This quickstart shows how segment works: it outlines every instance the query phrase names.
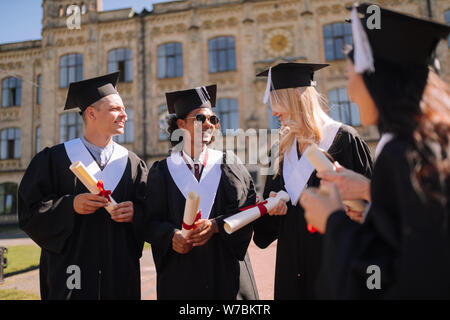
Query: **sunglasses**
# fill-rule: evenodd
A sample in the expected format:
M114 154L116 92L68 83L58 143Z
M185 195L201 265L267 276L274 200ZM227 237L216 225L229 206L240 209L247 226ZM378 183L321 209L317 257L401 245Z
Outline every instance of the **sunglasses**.
M189 117L185 119L195 118L197 122L198 121L201 121L199 122L203 123L208 119L210 123L214 125L218 124L220 120L217 116L213 115L207 118L207 116L203 114L198 114L194 117Z

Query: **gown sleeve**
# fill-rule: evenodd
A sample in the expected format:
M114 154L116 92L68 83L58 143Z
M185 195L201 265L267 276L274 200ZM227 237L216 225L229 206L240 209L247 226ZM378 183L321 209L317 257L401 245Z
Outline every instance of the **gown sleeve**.
M343 125L338 134L340 135L334 144L330 148L329 152L333 157L337 161L344 167L361 174L369 178L372 176L373 162L370 150L368 146L361 138L353 128Z
M134 209L133 221L132 222L137 241L139 244L139 252L142 252L143 245L143 241L140 236L140 228L145 212L145 201L147 189L148 169L145 162L133 154L132 169L132 176L134 187L132 196L132 200ZM137 162L134 165L133 162Z
M53 170L56 166L52 149L46 148L35 156L28 167L20 184L18 191L18 208L19 226L23 230L42 248L51 252L59 254L62 252L67 239L71 236L74 225L74 216L75 212L73 207L74 195L72 194L59 195L57 191L57 184L56 180L58 176Z
M224 242L231 250L239 261L243 261L253 234L253 225L250 224L230 234L227 233L224 228L224 219L239 212L239 208L243 208L255 204L256 200L256 194L254 185L251 177L244 165L240 163L236 156L228 151L225 155L227 162L221 166L225 179L224 186L227 202L225 211L222 215L215 217L219 230L219 235Z
M413 187L411 179L411 167L407 159L405 150L395 142L390 142L384 148L376 162L371 183L371 191L372 203L365 222L361 225L349 220L343 211L337 211L330 216L327 222L323 251L323 260L317 288L319 297L336 299L412 297L416 294L423 297L430 296L438 292L448 292L449 279L448 274L449 260L448 256L449 246L447 225L446 210L432 201L423 202L420 196ZM369 290L368 283L370 275L368 266L378 266L381 277L380 290Z
M146 195L144 209L141 215L137 216L134 222L141 240L145 241L151 244L156 268L160 270L165 257L172 245L172 239L175 232L176 226L168 222L165 215L169 210L168 201L171 199L167 192L167 186L162 167L162 161L155 161L148 173ZM153 250L154 248L158 248L158 250Z

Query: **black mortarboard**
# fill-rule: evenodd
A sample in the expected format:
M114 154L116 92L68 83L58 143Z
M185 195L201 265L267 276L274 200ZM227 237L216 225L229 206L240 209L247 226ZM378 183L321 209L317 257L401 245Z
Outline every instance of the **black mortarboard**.
M301 87L310 86L314 85L313 76L315 71L319 70L330 65L328 64L300 63L281 63L271 68L271 77L272 83L271 90L276 90L281 89ZM268 76L270 70L268 69L256 75L258 77L264 76Z
M270 87L270 91L282 89L302 87L315 86L315 82L313 80L314 72L330 65L328 64L302 63L281 63L256 75L257 77L268 76L266 92L263 100L265 104L268 100L269 90Z
M178 118L183 118L193 110L202 107L207 107L209 106L204 104L209 101L211 106L211 107L215 107L217 85L213 83L213 85L198 87L197 88L180 91L170 92L166 93L167 107L170 115L175 113Z
M102 98L111 94L118 94L116 87L119 77L120 72L116 72L108 74L99 77L88 79L77 82L70 83L64 110L75 108L79 108L82 112L94 103Z
M367 21L370 25L376 20L374 15L377 11L366 11L372 4L365 3L355 5L356 11L365 15L360 20L367 37L372 53L372 60L384 61L402 65L429 65L431 62L432 53L441 39L446 37L450 31L450 26L439 23L429 20L418 18L405 14L386 9L380 7L380 29L369 29ZM355 30L361 34L361 27L353 24L353 18L356 14L352 14L352 27L354 42L354 46L358 45L356 42L365 37L363 36L355 35ZM349 52L349 56L354 60L354 50ZM368 68L362 67L363 72L374 68L367 69ZM355 70L357 64L355 60Z

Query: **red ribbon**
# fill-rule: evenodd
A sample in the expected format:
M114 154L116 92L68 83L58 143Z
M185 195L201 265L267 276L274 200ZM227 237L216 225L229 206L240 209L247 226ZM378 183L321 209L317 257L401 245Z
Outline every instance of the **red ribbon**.
M249 206L239 209L239 211L244 211L248 209L255 208L253 207L258 207L258 208L260 212L260 216L261 216L265 215L268 211L266 207L263 205L267 203L267 200L264 201L259 203L257 203L254 205Z
M97 182L97 189L100 191L98 195L105 197L108 201L112 201L111 200L109 196L110 194L111 196L111 191L109 190L104 190L102 179Z
M201 219L201 211L198 211L198 212L193 223L194 224L188 225L183 221L182 223L182 227L186 230L194 230L198 227L195 225L195 221L196 222Z
M311 225L309 223L307 226L307 230L311 233L316 233L318 230Z

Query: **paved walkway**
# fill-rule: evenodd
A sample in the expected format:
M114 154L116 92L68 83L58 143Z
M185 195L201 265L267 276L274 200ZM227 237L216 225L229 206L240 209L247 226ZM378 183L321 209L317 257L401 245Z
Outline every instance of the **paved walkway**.
M256 281L260 299L265 300L269 300L273 299L273 287L275 264L276 242L272 243L269 247L263 250L258 248L252 241L249 248L249 253ZM156 300L156 273L153 261L151 249L143 250L143 255L141 259L141 295L143 300ZM0 285L0 289L9 288L31 292L39 296L39 270L34 270L29 272L5 278L5 282ZM16 238L11 238L12 235L6 236L0 233L0 246L7 246L34 244L34 242L19 232Z

